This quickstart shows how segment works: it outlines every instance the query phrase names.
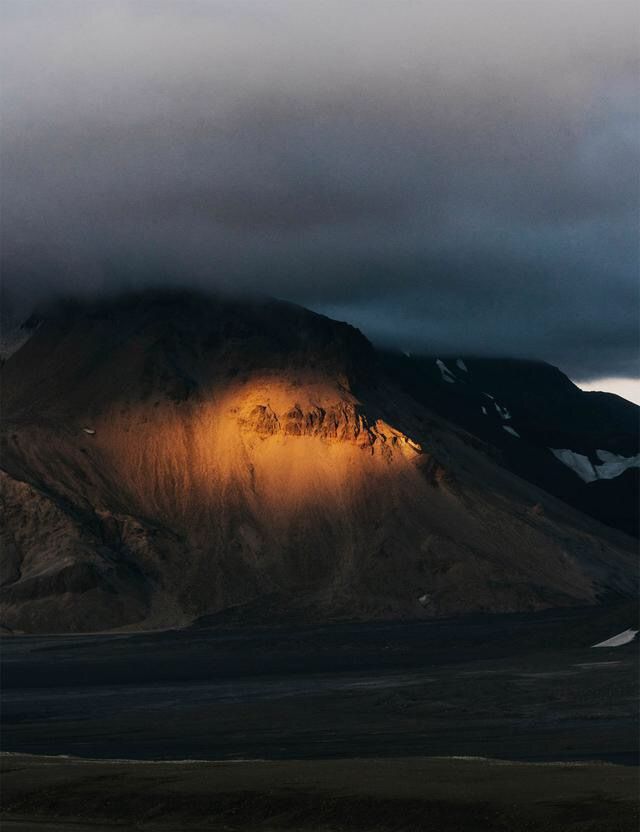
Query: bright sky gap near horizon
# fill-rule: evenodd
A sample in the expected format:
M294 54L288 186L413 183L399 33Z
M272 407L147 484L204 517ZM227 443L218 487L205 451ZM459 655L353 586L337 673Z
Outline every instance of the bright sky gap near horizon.
M640 380L631 378L605 378L590 382L580 382L578 386L587 391L602 391L614 393L636 404L640 405Z
M2 3L2 206L3 300L18 309L61 292L100 292L158 282L181 283L276 295L355 324L376 342L415 351L541 358L558 366L585 389L605 389L640 403L638 242L639 164L640 15L635 0L546 0L524 4L504 0L413 2L330 0L321 4L289 0L72 2L68 0Z

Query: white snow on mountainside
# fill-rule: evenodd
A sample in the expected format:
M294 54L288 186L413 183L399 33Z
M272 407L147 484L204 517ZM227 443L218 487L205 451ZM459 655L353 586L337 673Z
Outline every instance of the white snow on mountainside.
M550 449L556 458L572 470L585 482L593 482L599 479L613 479L629 468L640 468L640 454L632 457L625 457L603 450L597 450L596 455L602 464L594 465L587 456L568 449Z
M436 359L436 363L440 371L443 380L450 383L456 383L456 379L454 375L450 371L444 362L440 359Z
M633 641L638 633L638 630L632 629L628 629L604 641L591 645L595 648L617 647L622 646Z
M503 407L494 400L494 406L499 416L504 420L511 420L511 414L508 409Z
M633 457L626 458L604 450L597 450L596 454L603 464L596 466L597 473L600 479L610 479L614 478L629 468L634 467L640 467L640 454Z

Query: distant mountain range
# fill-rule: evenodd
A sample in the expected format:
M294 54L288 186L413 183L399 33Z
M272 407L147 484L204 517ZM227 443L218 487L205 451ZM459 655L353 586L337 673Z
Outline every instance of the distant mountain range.
M511 359L482 359L467 357L413 357L402 354L383 355L385 367L415 399L489 444L496 459L504 466L573 506L611 526L637 536L639 527L640 485L640 407L608 392L583 392L558 369L546 363Z
M33 317L4 343L2 450L3 549L0 596L3 626L7 631L40 632L179 626L206 615L232 613L236 618L320 620L441 616L473 611L506 611L598 602L612 596L634 596L637 589L637 551L638 439L638 407L613 395L581 392L558 370L546 364L456 356L418 357L378 351L355 329L290 304L273 301L236 301L185 292L147 292L91 303L62 303Z

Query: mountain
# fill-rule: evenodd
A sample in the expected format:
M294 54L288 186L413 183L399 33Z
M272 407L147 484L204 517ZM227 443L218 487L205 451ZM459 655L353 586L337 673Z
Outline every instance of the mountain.
M598 602L610 596L633 596L637 586L635 541L567 505L504 466L504 447L443 417L444 399L432 400L418 365L379 353L356 329L284 302L222 299L193 293L152 291L97 302L59 304L31 319L28 335L4 362L2 450L3 552L0 597L3 627L10 631L41 632L177 626L211 614L317 620L439 616L474 611L506 611Z
M582 391L558 369L546 363L511 359L480 359L472 357L417 357L388 352L384 357L385 367L415 399L490 444L500 464L582 511L629 534L637 536L640 528L640 408L614 394Z

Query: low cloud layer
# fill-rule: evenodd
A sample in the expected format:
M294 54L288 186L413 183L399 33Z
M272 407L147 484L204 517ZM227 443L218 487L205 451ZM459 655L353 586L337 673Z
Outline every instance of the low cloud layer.
M638 342L638 10L635 2L592 0L440 0L433 2L264 0L88 2L3 0L2 227L3 288L20 305L59 292L104 291L159 282L182 283L273 294L353 322L375 340L414 350L526 356L550 360L578 378L636 375Z

